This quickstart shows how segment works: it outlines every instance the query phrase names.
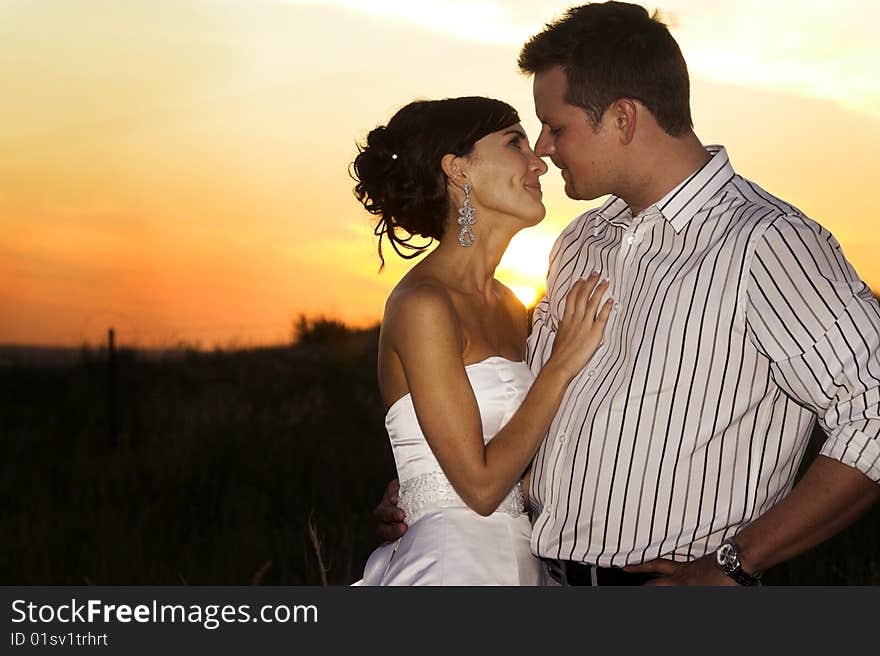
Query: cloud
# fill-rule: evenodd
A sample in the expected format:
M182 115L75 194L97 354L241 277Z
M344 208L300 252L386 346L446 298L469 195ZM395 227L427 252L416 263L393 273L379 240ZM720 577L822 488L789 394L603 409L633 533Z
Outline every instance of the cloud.
M871 29L875 0L842 0L832 3L806 3L795 0L768 2L764 0L715 1L673 0L645 5L650 9L659 8L683 49L693 77L741 86L768 89L836 102L845 108L880 116L880 52ZM313 0L273 0L295 6L333 8L480 43L519 44L575 3L555 0L539 3L520 0Z
M848 0L832 3L768 2L761 0L741 0L736 2L705 5L692 2L671 3L670 13L678 26L673 30L683 49L693 76L730 84L778 91L835 102L848 109L880 116L880 94L876 82L880 77L880 51L870 30L871 2Z

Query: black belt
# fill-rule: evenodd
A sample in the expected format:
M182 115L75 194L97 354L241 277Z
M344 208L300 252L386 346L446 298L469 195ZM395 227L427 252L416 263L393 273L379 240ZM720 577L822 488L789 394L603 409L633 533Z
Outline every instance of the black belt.
M641 586L658 576L652 573L631 573L615 567L609 568L595 566L573 561L545 559L545 563L552 578L563 585L574 586Z

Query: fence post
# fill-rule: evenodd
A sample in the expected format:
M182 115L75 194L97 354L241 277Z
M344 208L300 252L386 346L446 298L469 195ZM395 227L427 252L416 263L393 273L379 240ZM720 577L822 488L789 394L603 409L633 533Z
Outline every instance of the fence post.
M115 338L115 330L111 327L108 331L108 385L107 392L111 446L114 448L118 447L119 441L117 384L117 380Z

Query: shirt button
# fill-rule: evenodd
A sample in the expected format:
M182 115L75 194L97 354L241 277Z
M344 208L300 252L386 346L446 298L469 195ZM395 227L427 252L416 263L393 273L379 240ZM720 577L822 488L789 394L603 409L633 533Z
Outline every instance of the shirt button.
M595 370L588 370L586 373L587 376L591 378L592 377L595 375Z
M631 244L633 243L635 239L633 235L628 235L626 238L626 242L629 244Z
M560 432L557 436L559 444L564 444L566 441L566 437L564 432Z

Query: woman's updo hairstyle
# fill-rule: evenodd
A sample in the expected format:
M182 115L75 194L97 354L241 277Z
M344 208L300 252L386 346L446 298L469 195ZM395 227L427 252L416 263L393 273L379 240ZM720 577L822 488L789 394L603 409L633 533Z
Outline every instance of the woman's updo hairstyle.
M354 160L352 177L357 181L354 192L367 211L379 217L373 233L379 237L378 252L383 267L382 238L387 238L397 254L406 259L412 259L431 246L434 240L440 240L449 211L446 177L441 167L441 160L447 153L462 157L471 153L476 142L491 133L510 127L521 121L515 109L502 101L481 97L463 97L440 100L417 100L401 108L385 126L380 126L369 132L365 144L358 144L359 153ZM419 245L410 242L417 235L429 241Z

